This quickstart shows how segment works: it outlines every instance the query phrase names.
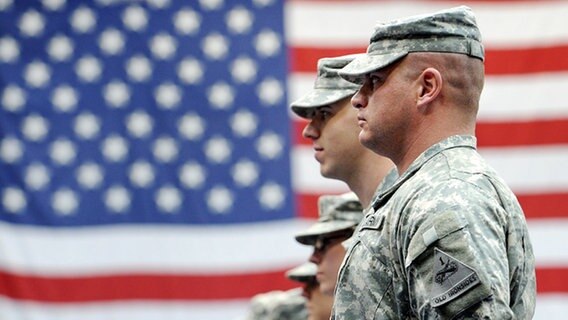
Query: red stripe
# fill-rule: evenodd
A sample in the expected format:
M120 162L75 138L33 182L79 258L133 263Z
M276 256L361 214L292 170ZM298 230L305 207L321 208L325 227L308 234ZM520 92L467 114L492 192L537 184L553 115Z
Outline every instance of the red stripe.
M536 48L494 49L486 49L486 58L485 63L487 75L498 75L521 74L556 71L564 71L568 70L568 45L556 45L556 46ZM367 51L365 47L324 48L318 47L295 47L290 48L290 67L292 72L316 72L317 60L323 57L330 57L363 52Z
M541 145L564 144L568 144L568 119L556 119L554 120L537 120L522 122L481 122L477 124L476 135L478 139L478 147L527 146ZM302 131L306 123L304 119L295 119L293 122L293 131L294 140L297 144L310 146L311 142L302 136Z
M141 274L82 277L69 278L65 277L44 277L18 274L0 271L0 294L14 299L59 303L64 302L85 302L127 300L214 300L248 298L258 293L279 289L284 290L296 287L300 285L289 280L283 275L286 269L279 271L250 274L218 275L206 275L200 276L180 275Z
M539 267L536 269L537 285L537 293L564 293L568 292L568 281L565 280L568 279L568 268L558 267L553 268L549 267L543 268Z

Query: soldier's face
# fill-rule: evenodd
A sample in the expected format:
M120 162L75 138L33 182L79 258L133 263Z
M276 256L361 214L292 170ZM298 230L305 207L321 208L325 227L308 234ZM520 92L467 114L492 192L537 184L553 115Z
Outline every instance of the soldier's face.
M365 148L361 145L358 138L360 130L357 124L356 115L356 110L350 107L350 98L348 97L333 104L318 108L314 112L310 120L303 131L303 136L311 140L315 154L315 158L320 164L320 173L325 177L346 181L352 173L357 161L360 157L361 153L366 152Z
M326 236L319 238L314 247L314 251L310 259L310 261L318 265L316 277L320 285L320 291L324 294L331 296L333 296L340 266L343 260L346 251L341 243L347 239L349 235L341 234L326 239Z

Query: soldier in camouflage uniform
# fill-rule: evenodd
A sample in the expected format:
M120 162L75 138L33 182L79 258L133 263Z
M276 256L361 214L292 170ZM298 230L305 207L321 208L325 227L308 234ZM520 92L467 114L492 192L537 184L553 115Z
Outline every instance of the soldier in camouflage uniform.
M291 104L292 111L297 115L309 120L303 131L303 136L312 141L316 159L320 164L320 171L322 176L343 181L348 185L350 190L356 193L362 204L367 208L379 184L393 165L391 161L363 147L358 140L360 129L357 125L356 116L356 110L351 107L350 99L360 86L344 80L337 74L339 70L354 59L356 55L349 55L332 58L323 58L318 61L317 70L317 77L313 88L310 92ZM385 184L396 179L397 173L394 169Z
M401 177L373 201L372 210L364 218L341 267L337 286L332 319L531 319L534 313L536 292L534 258L525 218L516 198L504 182L476 151L475 125L484 78L484 51L474 16L469 8L463 6L434 13L394 21L376 26L366 55L357 58L339 72L343 78L362 85L352 99L362 131L359 137L363 145L393 160Z
M313 263L307 262L299 266L290 270L285 275L290 279L304 284L303 295L307 300L306 304L307 312L307 316L303 319L314 320L329 320L332 308L333 300L333 296L324 295L320 290L320 286L316 278L317 266Z
M303 288L296 288L285 291L277 290L259 294L254 296L251 301L248 313L244 319L247 320L281 320L285 319L290 320L304 320L308 319L308 312L306 308L306 304L307 300L303 294Z

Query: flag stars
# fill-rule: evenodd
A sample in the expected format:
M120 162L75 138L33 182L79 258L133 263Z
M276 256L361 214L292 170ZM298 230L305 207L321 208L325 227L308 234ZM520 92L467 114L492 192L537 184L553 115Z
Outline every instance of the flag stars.
M78 137L84 140L88 140L92 139L97 136L100 131L101 121L98 117L91 113L87 112L83 112L76 117L74 121L74 131Z
M180 63L177 68L178 76L184 83L189 84L195 84L201 81L204 73L204 67L202 63L198 60L193 58L184 58Z
M93 30L96 24L96 17L94 11L87 7L83 6L74 11L71 16L71 20L70 22L72 27L76 32L81 33L85 33L89 32Z
M204 151L206 156L211 162L216 163L223 163L228 161L231 155L232 151L232 146L228 140L220 136L216 136L207 141L204 146Z
M18 42L11 37L7 36L0 38L0 62L7 63L15 62L18 58L20 53Z
M159 9L163 9L168 7L169 5L170 7L170 0L146 0L149 5L154 8Z
M92 162L88 162L83 164L79 166L76 172L76 177L79 184L84 188L90 190L94 189L100 186L103 180L103 172L102 168L98 165Z
M51 201L52 207L55 212L62 216L66 216L74 214L77 209L79 205L79 197L75 192L68 188L59 188L53 195Z
M149 60L145 57L141 55L138 55L133 57L128 60L126 66L126 70L128 75L132 80L140 82L148 80L152 72L152 66Z
M34 10L27 10L21 17L19 21L19 28L21 32L24 36L31 37L35 37L40 35L43 31L45 27L45 22L44 18L41 14Z
M45 86L49 80L51 73L50 69L45 63L38 61L34 61L26 66L24 77L26 81L31 87L40 88Z
M43 140L46 136L49 130L49 122L43 117L37 114L32 114L24 118L22 125L22 132L25 137L30 141L37 142Z
M25 173L24 180L29 189L34 190L40 190L46 187L50 180L50 174L47 168L42 163L36 162L29 165L26 169Z
M236 82L243 83L250 83L256 77L257 71L257 65L254 60L248 57L239 57L231 63L230 68L231 74L233 78Z
M15 85L9 85L4 88L1 102L5 110L12 112L16 112L21 110L26 102L26 93L19 87Z
M56 164L61 165L68 165L75 159L76 155L76 148L74 144L70 140L63 138L59 138L51 144L49 150L49 154L51 158Z
M259 169L257 165L253 162L245 159L246 160L241 160L234 165L231 170L231 174L235 182L238 186L245 187L249 187L255 183L258 179L259 173Z
M281 45L281 41L278 35L274 31L266 29L262 31L255 37L254 41L254 45L257 52L261 57L270 57L276 55L280 51Z
M189 140L195 141L202 137L205 130L205 121L198 115L194 113L186 113L178 122L178 130L181 136Z
M257 151L263 158L268 159L274 159L280 156L284 148L283 143L284 145L283 139L278 135L272 132L268 132L261 134L263 135L257 139L256 143L256 147Z
M6 163L13 164L20 160L23 154L24 150L23 146L20 140L14 137L8 136L0 141L0 158Z
M178 189L168 185L161 188L156 192L155 199L156 204L159 210L165 213L174 213L180 209L182 202L182 194Z
M89 55L81 58L78 60L75 66L75 71L80 79L85 82L93 82L99 79L102 72L102 67L101 63L98 59L94 57Z
M129 173L129 177L132 185L136 187L143 188L149 187L151 183L153 183L155 176L154 170L152 166L147 162L139 160L133 164L130 168Z
M68 60L71 56L74 50L74 45L70 38L63 35L57 35L50 40L48 44L47 51L48 55L55 61L64 61Z
M177 43L175 39L170 35L166 33L160 33L152 38L150 41L150 49L152 53L157 59L166 60L171 59L175 53L177 49Z
M123 34L118 30L113 28L109 28L102 32L99 38L99 45L103 53L110 55L115 55L120 53L123 51L125 44L125 38Z
M131 6L124 10L122 17L122 20L126 28L132 31L136 31L138 32L143 30L146 28L148 21L148 16L145 10L139 6Z
M78 102L78 94L75 89L68 85L61 85L56 87L53 92L51 97L51 101L57 111L62 112L69 112L74 110Z
M252 25L254 16L251 12L242 6L238 6L228 12L226 16L226 22L228 29L232 32L237 34L241 34L245 33L249 31Z
M180 168L179 173L180 180L183 185L188 188L192 189L196 189L202 187L205 181L206 177L206 171L203 166L196 162L191 161L186 163Z
M224 1L222 0L199 0L199 2L201 6L204 10L213 10L220 9L222 6Z
M115 134L110 134L102 143L102 153L105 158L109 161L114 162L118 162L124 160L128 152L128 148L129 148L127 140L120 136Z
M27 201L24 193L21 189L13 187L4 188L2 195L2 204L6 211L15 214L20 213L27 205Z
M267 78L260 83L257 87L257 94L259 99L262 104L269 106L274 106L283 99L284 93L283 84L282 86L281 82L274 78Z
M131 196L127 189L121 186L115 185L107 190L104 195L104 203L107 208L111 211L115 213L125 213L129 209L131 202Z
M155 140L152 147L153 153L155 158L159 161L163 163L167 163L171 162L177 158L178 152L178 147L174 139L170 137L164 136Z
M0 10L4 11L4 10L8 9L12 6L13 2L13 0L0 0Z
M218 109L227 109L233 104L235 92L234 94L233 88L224 82L218 82L213 85L207 90L207 96L210 104L213 108Z
M178 105L181 100L182 91L179 87L172 83L165 83L160 85L155 89L154 96L156 102L161 108L166 109L173 109Z
M262 207L269 210L275 210L281 208L284 203L286 197L286 193L284 188L278 184L272 182L268 182L261 187L258 192L259 201Z
M219 33L213 32L204 37L201 44L201 47L206 57L212 60L220 60L224 58L227 54L229 49L229 43L228 39Z
M118 108L122 108L127 104L130 98L130 91L126 84L118 80L114 80L105 86L104 89L103 95L106 102L110 107Z
M253 3L258 7L265 7L273 4L274 2L274 0L253 0Z
M42 0L41 2L45 8L52 11L56 11L62 9L66 2L66 0Z
M148 114L143 111L135 111L127 117L126 122L127 120L127 128L130 134L134 137L139 138L143 138L148 136L152 132L153 128L153 120Z
M190 9L182 9L175 14L174 19L174 25L176 29L180 34L187 35L191 35L196 34L199 29L202 19L200 15L196 12Z
M257 128L258 123L258 119L254 114L247 110L238 110L230 119L230 125L233 132L236 136L244 137L248 137L255 133Z
M207 205L212 212L216 214L222 214L226 213L232 208L234 201L234 195L230 190L223 186L215 186L207 193L206 198Z

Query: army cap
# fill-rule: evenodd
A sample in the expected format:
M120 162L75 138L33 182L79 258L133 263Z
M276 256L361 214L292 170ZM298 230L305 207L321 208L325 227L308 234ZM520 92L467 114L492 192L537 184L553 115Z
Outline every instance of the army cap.
M286 291L277 290L259 294L253 297L251 301L249 313L245 318L247 320L279 320L283 319L298 320L303 320L307 319L308 315L306 307L306 298L302 296L302 288L297 288Z
M318 203L319 216L317 222L306 230L297 234L295 237L298 242L308 245L314 245L318 237L322 235L331 234L336 232L353 228L359 224L363 217L363 208L357 197L352 191L341 195L328 195L320 196Z
M369 73L386 67L412 52L426 52L457 53L484 60L484 50L481 40L481 35L476 23L475 17L471 9L465 5L430 14L418 15L396 20L390 22L377 24L372 35L366 54L356 58L339 72L341 77L349 81L361 84L364 80L364 76Z
M331 104L354 94L359 89L359 85L347 81L343 79L338 75L338 71L352 61L358 55L348 55L330 58L322 58L318 60L317 73L317 77L314 84L313 90L290 105L294 113L303 118L310 118L309 111L315 108Z
M311 262L307 262L287 271L285 276L290 279L298 282L307 283L315 281L317 272L317 265Z

